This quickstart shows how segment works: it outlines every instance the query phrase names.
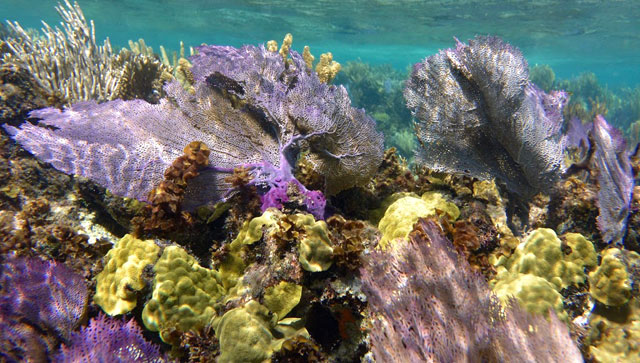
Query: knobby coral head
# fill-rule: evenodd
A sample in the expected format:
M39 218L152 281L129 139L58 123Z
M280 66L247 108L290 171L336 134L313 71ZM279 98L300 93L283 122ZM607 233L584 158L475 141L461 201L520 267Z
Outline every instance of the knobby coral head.
M531 83L528 78L528 65L520 51L496 37L478 37L465 44L458 41L455 48L444 50L415 65L404 92L407 105L417 120L416 132L422 147L417 159L430 168L447 172L463 173L482 179L495 178L506 185L509 190L524 197L528 197L543 189L560 176L563 170L563 154L565 139L562 133L562 110L568 100L565 92L552 92L547 94Z
M302 195L310 193L292 175L300 154L326 182L323 192L333 194L353 186L364 184L377 169L382 158L384 138L375 129L375 122L361 110L352 107L345 88L323 84L314 72L308 69L299 53L291 51L289 60L269 51L262 46L246 46L239 48L224 46L202 46L192 60L195 83L192 92L185 91L176 80L165 85L166 97L156 105L140 100L125 101L119 100L99 104L93 101L77 103L62 111L51 108L31 112L31 116L41 119L38 125L26 123L19 128L5 126L6 130L29 151L63 172L85 176L120 195L145 200L150 190L162 180L165 171L182 153L184 146L193 141L201 141L211 149L209 166L190 182L185 193L185 208L226 200L235 190L225 179L237 167L244 167L253 175L252 183L265 193L272 188L293 183Z

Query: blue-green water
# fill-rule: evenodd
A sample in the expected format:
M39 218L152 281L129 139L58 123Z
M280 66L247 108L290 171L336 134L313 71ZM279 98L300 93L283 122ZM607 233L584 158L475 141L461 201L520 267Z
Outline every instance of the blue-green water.
M569 78L585 71L594 72L600 81L612 87L636 85L640 83L640 3L632 0L612 1L585 0L581 1L542 0L534 1L445 1L379 0L360 1L352 0L289 1L141 0L84 0L79 2L87 18L95 21L98 41L108 36L114 45L126 45L128 40L142 38L155 49L161 44L174 50L182 39L188 46L202 43L235 45L262 43L273 38L280 41L288 31L294 35L294 49L300 50L308 44L314 54L331 51L340 63L359 58L373 64L389 63L401 70L440 49L452 46L456 37L463 41L477 34L498 35L521 49L530 64L550 64L559 78ZM0 19L17 20L25 27L40 28L40 18L52 25L60 20L53 8L57 1L33 0L0 0Z

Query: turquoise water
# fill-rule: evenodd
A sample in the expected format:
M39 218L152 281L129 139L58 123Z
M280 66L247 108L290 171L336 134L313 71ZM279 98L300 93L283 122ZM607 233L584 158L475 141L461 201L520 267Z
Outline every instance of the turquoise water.
M112 0L108 1L87 0L79 2L87 18L95 21L98 40L108 36L114 45L125 46L128 40L142 38L155 49L161 44L170 49L176 49L180 40L189 46L202 43L235 45L262 43L273 38L280 41L288 31L294 35L294 49L300 50L308 44L314 54L331 51L338 62L359 59L374 64L389 63L401 70L438 50L452 46L456 37L463 41L477 34L498 35L521 49L530 64L550 64L559 78L569 78L587 71L594 72L600 81L614 88L620 86L635 86L640 83L640 6L637 1L557 1L424 1L390 0L250 1ZM40 28L40 18L52 25L60 21L53 8L57 1L17 0L1 0L0 5L0 19L18 20L25 27Z

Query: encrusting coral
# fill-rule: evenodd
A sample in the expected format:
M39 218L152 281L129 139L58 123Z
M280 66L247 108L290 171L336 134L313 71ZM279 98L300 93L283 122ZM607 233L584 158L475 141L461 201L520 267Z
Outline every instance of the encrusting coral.
M601 261L597 269L589 274L590 288L590 294L599 302L606 305L617 307L626 304L632 297L632 285L639 282L633 280L629 273L633 269L640 269L640 255L634 252L621 250L617 248L611 248L602 252L601 257Z
M155 273L152 298L145 306L142 313L143 322L148 329L154 331L159 331L162 339L166 342L172 342L171 336L168 332L170 328L176 328L182 332L202 329L216 314L215 307L219 304L226 291L222 286L219 272L201 267L194 258L183 249L175 246L170 246L165 248L162 255L153 268Z

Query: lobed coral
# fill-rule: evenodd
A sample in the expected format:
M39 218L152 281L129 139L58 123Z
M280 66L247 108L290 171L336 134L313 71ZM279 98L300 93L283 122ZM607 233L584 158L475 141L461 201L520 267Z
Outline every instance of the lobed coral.
M145 282L142 276L144 268L148 265L152 265L156 262L160 249L152 240L142 241L130 235L126 235L115 244L105 257L104 268L96 277L96 293L93 301L102 308L104 312L111 316L123 314L132 310L137 304L137 293L145 287Z

